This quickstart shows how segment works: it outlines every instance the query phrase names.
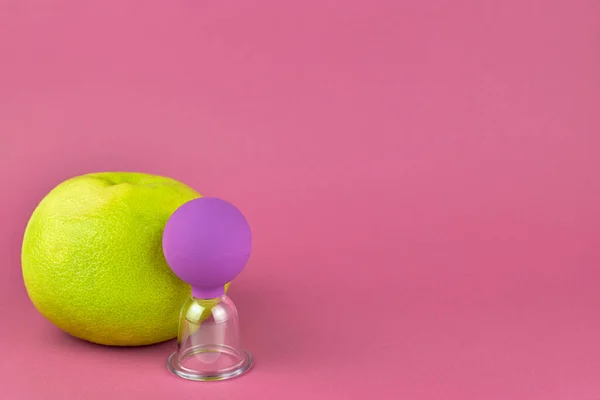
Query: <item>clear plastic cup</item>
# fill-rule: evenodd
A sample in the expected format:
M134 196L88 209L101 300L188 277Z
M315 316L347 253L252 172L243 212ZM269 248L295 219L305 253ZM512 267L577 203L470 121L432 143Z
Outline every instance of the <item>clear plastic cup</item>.
M190 298L183 307L180 316L177 350L169 357L168 362L169 369L181 378L198 381L212 381L230 379L241 375L250 369L252 365L252 356L242 347L240 335L238 313L234 303L226 294L219 298L209 299Z

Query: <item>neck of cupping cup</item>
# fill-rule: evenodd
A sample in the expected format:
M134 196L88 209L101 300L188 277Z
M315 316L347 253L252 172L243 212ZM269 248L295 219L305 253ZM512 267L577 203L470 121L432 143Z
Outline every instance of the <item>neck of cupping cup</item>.
M213 299L218 298L224 295L225 291L223 285L216 287L212 288L200 287L196 287L192 286L192 297L200 299Z

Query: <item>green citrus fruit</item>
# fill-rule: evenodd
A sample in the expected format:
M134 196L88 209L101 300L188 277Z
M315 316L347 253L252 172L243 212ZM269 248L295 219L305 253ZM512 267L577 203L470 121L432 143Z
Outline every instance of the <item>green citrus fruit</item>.
M182 306L191 294L190 287L174 275L166 263L162 250L162 233L169 216L182 204L201 195L181 182L165 177L133 172L105 172L79 176L64 181L47 194L33 212L24 235L22 250L22 271L27 292L37 310L59 328L76 337L99 344L119 346L147 345L171 339L177 336L179 314Z

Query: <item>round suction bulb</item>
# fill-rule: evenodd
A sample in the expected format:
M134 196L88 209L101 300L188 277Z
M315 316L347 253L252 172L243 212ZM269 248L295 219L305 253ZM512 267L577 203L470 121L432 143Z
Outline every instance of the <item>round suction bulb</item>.
M192 297L207 299L221 297L224 293L224 285L232 280L242 271L250 256L252 244L252 235L250 227L245 217L235 206L221 199L204 197L192 200L182 205L172 214L167 223L163 235L163 249L166 260L173 272L192 287Z

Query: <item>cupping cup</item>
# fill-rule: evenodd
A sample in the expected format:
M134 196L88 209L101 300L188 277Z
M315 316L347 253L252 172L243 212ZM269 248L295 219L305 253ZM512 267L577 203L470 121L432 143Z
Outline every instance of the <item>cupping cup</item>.
M169 266L179 278L192 286L192 296L183 306L180 316L177 350L168 358L168 368L181 378L199 381L223 380L239 376L250 369L253 357L241 346L238 314L235 304L224 292L224 285L232 280L242 271L250 256L252 244L252 235L249 225L242 213L230 203L214 198L198 198L184 204L173 213L166 225L163 235L163 250Z

